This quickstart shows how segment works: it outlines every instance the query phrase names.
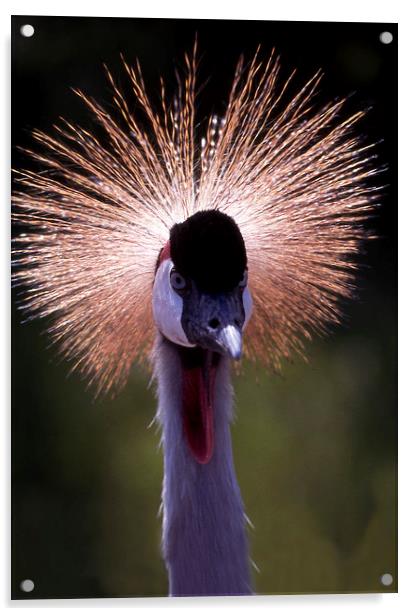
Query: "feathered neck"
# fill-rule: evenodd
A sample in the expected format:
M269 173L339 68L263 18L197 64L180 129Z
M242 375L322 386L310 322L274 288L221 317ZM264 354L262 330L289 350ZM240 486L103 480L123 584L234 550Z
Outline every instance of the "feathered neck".
M183 433L182 408L182 366L178 347L160 336L156 342L155 365L154 370L158 385L158 420L162 428L162 442L164 454L163 511L163 553L169 574L170 594L174 596L193 595L231 595L252 594L251 586L248 551L245 527L245 515L234 468L229 424L232 416L232 389L230 381L229 360L221 358L217 367L215 389L214 416L215 445L212 457L207 464L199 464L191 454Z

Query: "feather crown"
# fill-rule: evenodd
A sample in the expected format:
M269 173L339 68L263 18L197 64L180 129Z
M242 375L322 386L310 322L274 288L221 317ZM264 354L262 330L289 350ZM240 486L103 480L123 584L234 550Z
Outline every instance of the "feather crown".
M249 63L238 62L223 117L212 115L206 120L203 137L197 139L196 104L196 45L193 54L185 57L186 73L170 106L161 80L161 109L157 112L149 99L139 63L132 66L123 61L136 102L146 121L140 122L108 70L117 114L113 114L81 92L77 92L100 126L101 136L63 119L54 136L35 130L33 134L40 147L31 154L42 167L41 172L17 171L18 190L14 193L14 219L26 229L15 241L15 282L26 287L23 307L31 313L51 319L50 334L63 353L101 392L124 384L134 361L148 362L155 334L151 309L152 282L159 253L169 239L171 228L195 213L214 209L227 214L237 223L245 243L254 313L245 335L246 357L278 368L283 357L304 353L304 341L314 333L324 333L328 325L340 319L339 299L351 296L356 258L362 240L368 236L363 223L373 209L377 190L367 180L378 171L373 167L371 149L352 130L364 111L340 120L345 98L315 110L312 100L322 77L316 73L288 102L282 102L291 78L279 85L280 62L273 51L266 60L260 60L258 51Z

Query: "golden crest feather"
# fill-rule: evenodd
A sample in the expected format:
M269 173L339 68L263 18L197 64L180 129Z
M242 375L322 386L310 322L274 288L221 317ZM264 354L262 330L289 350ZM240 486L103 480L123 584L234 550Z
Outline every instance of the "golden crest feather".
M138 61L133 67L123 61L142 122L108 72L118 114L111 113L83 93L77 92L101 127L97 134L62 119L55 136L35 130L33 134L40 147L31 154L42 167L41 172L17 171L18 189L13 196L14 220L28 228L15 239L15 281L26 288L23 307L32 313L51 318L50 334L63 353L101 392L124 384L134 361L148 362L155 333L151 310L151 294L156 261L173 225L199 210L218 209L234 218L244 238L248 257L249 283L254 302L254 313L245 335L245 356L277 368L282 357L304 352L304 340L339 319L339 298L350 296L355 262L361 241L367 237L363 223L374 207L377 189L367 181L376 173L370 148L355 135L353 128L364 112L340 119L346 102L342 99L315 110L312 100L322 76L318 72L286 103L286 91L291 78L279 84L279 60L273 51L264 62L257 53L249 63L239 60L223 117L209 116L202 137L196 119L196 45L193 54L186 57L186 72L171 105L161 81L161 108L158 112L150 101Z

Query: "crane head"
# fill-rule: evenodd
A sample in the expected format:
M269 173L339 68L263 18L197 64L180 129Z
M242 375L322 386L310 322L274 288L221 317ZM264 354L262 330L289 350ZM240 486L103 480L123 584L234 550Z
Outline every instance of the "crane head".
M183 222L172 226L169 241L160 253L153 289L153 313L156 325L165 337L179 346L196 347L226 355L235 360L239 360L242 354L242 333L252 313L252 301L248 286L247 260L244 242L240 230L232 218L217 210L205 210L196 213Z

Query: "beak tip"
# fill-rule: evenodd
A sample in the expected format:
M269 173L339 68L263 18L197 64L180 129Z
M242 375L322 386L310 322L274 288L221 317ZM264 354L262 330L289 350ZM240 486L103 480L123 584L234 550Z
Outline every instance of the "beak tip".
M242 355L242 335L239 329L232 325L227 325L229 326L224 327L222 331L220 336L223 348L226 350L228 356L232 359L237 361L241 359Z
M231 359L238 361L241 359L242 355L242 344L239 348L229 349L228 352Z

